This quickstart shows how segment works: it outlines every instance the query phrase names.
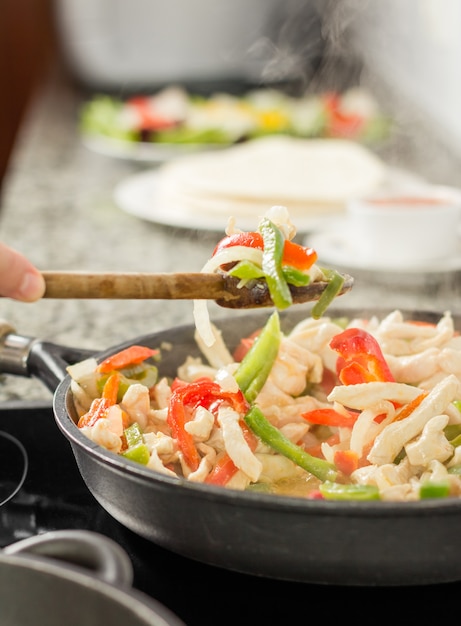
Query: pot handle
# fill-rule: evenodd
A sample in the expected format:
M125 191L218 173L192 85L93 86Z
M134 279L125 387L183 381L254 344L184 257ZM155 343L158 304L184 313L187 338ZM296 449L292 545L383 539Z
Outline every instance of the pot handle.
M18 541L3 548L2 552L7 555L19 555L40 557L62 563L63 567L67 565L76 566L99 579L116 586L131 587L133 580L133 567L129 556L121 546L113 540L99 533L85 530L61 530L57 531L50 531Z
M36 377L50 390L54 392L59 384L67 374L66 367L71 364L95 355L97 351L64 346L44 341L31 337L16 334L14 327L4 320L0 319L0 373L17 375L25 377Z

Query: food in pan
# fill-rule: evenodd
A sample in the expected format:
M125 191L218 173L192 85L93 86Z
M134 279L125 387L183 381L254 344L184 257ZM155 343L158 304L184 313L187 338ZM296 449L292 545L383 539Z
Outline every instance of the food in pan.
M96 94L82 106L80 125L83 134L108 138L130 142L187 145L194 144L227 145L266 135L283 134L300 137L345 137L364 142L379 141L389 134L390 124L369 92L362 88L353 88L343 93L330 92L293 97L274 89L255 89L241 96L224 93L214 93L207 97L189 93L180 86L169 86L152 95L137 95L124 99L105 94Z
M290 331L282 332L278 310L272 313L260 332L244 338L232 351L220 340L210 349L199 341L204 357L187 359L178 367L177 376L171 379L161 376L161 353L169 347L161 346L156 350L135 345L98 364L93 358L69 367L74 400L80 417L78 426L89 438L113 452L143 464L157 472L232 489L256 490L306 498L405 501L461 495L461 415L460 411L461 341L448 311L435 324L405 320L398 309L382 319L307 317Z

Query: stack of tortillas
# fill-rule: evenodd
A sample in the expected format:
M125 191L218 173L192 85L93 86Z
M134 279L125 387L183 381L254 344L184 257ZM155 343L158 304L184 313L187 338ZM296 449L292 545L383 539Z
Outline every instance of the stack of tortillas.
M273 205L286 205L295 222L297 216L340 213L350 198L372 191L382 184L387 174L387 168L381 160L365 147L349 140L327 139L306 140L280 136L273 136L254 140L225 149L181 157L162 165L157 171L155 194L155 202L161 204L167 212L169 206L179 207L193 215L195 213L226 216L258 216L263 214Z

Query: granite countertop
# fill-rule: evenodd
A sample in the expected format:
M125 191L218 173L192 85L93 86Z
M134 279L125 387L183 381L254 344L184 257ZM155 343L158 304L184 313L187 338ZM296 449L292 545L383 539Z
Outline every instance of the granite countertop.
M165 272L184 271L199 271L223 233L199 232L147 222L125 213L116 206L113 197L114 186L121 180L140 170L141 164L96 154L85 147L79 137L77 124L81 95L74 89L52 76L33 102L22 128L4 184L0 218L0 237L7 244L23 252L41 269L70 270ZM136 337L179 324L192 323L192 301L168 301L42 300L31 305L3 299L0 304L0 316L14 326L18 333L70 346L102 350ZM353 291L341 298L341 305L347 307L378 306L461 311L461 282L458 272L417 276L380 276L364 271L357 274ZM0 402L51 400L52 394L38 380L2 375L0 382ZM434 181L450 184L460 164L455 163L450 171L443 169L444 180ZM210 311L213 317L222 317L230 313L211 302Z

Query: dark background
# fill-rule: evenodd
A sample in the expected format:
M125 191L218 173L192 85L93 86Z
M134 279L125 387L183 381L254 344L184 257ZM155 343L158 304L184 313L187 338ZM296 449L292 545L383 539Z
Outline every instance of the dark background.
M56 53L56 42L52 8L53 0L0 0L0 81L2 97L0 99L0 190L14 143L17 137L18 130L26 112L27 106Z

